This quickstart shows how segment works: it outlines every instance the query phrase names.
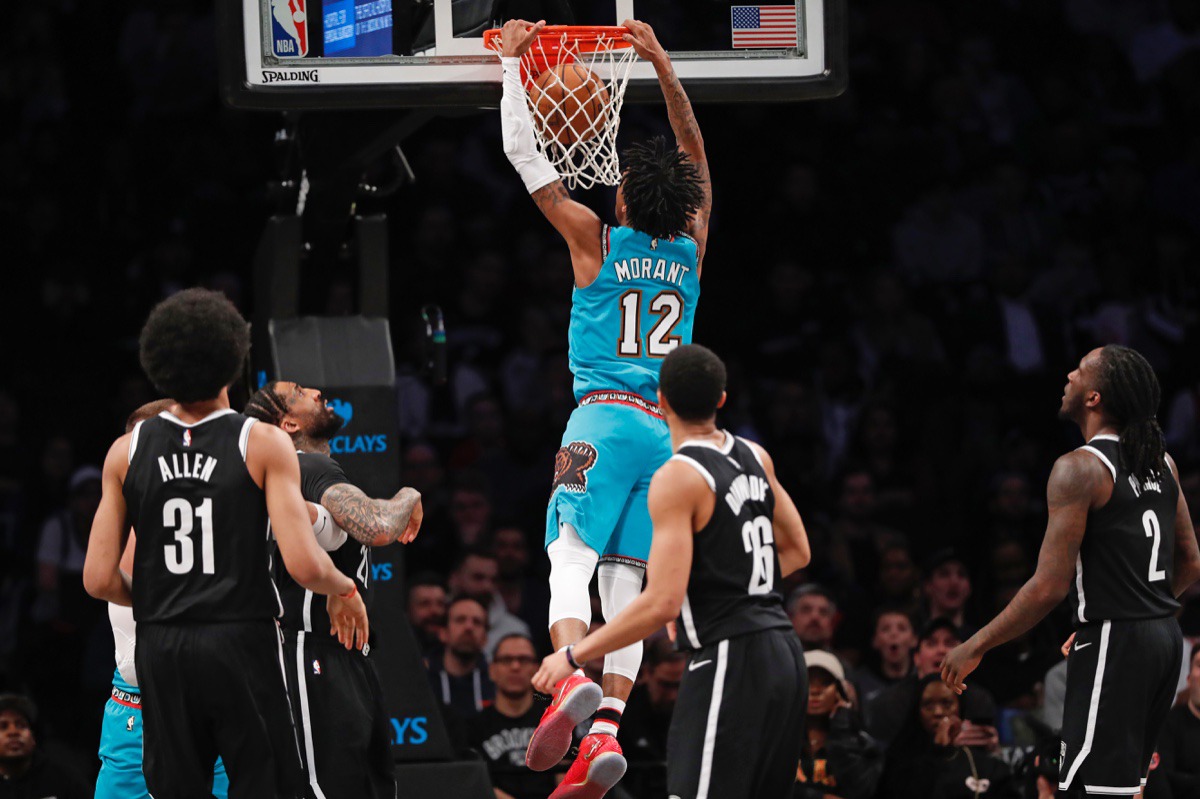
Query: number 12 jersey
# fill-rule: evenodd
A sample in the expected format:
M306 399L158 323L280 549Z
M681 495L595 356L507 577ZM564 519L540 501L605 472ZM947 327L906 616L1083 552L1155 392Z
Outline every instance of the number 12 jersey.
M138 424L131 434L129 467L123 488L129 520L137 536L133 580L133 611L138 624L160 622L225 622L276 618L281 610L269 566L269 523L264 492L249 475L245 461L250 429L256 421L226 408L190 425L167 412Z

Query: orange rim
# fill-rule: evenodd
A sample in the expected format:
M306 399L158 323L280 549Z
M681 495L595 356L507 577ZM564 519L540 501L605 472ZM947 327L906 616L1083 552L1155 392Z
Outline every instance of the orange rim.
M546 54L555 54L564 49L564 33L566 45L574 45L581 52L594 52L601 49L618 49L631 47L630 43L623 40L623 35L629 32L627 28L620 26L586 26L554 25L543 28L531 50ZM501 29L488 29L483 36L486 45L491 49L499 51Z

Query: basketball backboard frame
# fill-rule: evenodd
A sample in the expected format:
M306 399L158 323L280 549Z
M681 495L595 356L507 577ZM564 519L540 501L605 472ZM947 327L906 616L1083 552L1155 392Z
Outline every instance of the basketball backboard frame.
M436 57L400 57L345 59L277 59L265 54L269 32L263 0L228 0L217 4L222 99L232 107L261 110L325 110L385 108L493 108L499 106L501 72L496 57L484 47L482 38L454 38L448 12L435 17ZM846 0L796 0L802 46L794 49L692 53L672 53L677 73L694 102L790 102L838 96L847 84ZM650 64L635 62L626 99L631 102L652 102L662 99ZM617 12L634 13L636 0L616 0ZM659 29L659 37L670 50L670 31ZM449 10L451 0L433 0L435 6Z

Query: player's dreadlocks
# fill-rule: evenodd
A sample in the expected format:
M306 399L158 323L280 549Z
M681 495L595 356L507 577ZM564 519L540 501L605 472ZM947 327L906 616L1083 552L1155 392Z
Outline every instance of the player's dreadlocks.
M1164 465L1164 451L1163 434L1155 416L1160 402L1161 389L1153 368L1138 351L1119 345L1108 345L1101 349L1101 365L1098 389L1106 412L1118 426L1121 458L1131 474L1141 480L1152 479L1160 473Z
M646 143L633 145L625 152L622 185L628 226L655 237L664 238L685 232L688 228L690 218L704 201L703 182L698 168L685 153L669 145L664 137L658 136Z
M271 381L258 390L248 401L243 411L245 415L278 427L289 410L286 401L277 391L278 381Z

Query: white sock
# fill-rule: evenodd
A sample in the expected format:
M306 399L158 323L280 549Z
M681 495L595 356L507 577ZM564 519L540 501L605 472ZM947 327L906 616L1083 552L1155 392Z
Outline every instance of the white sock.
M626 705L625 701L612 697L603 697L589 734L607 734L615 737L619 731L620 721Z

